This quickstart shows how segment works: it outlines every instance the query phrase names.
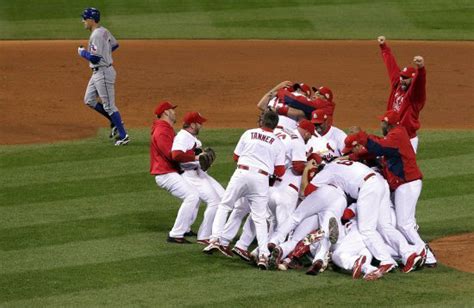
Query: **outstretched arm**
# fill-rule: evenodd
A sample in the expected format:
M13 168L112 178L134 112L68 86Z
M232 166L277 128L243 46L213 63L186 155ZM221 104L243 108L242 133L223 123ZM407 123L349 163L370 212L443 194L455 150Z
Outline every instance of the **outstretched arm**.
M379 36L377 39L378 42L382 53L382 57L386 67L389 77L392 86L393 86L398 82L400 69L393 54L391 50L388 46L386 42L386 38L383 36Z
M419 111L423 108L426 100L426 72L424 64L424 60L422 56L415 56L413 61L417 68L417 73L413 81L412 87L410 91L411 100L415 108Z
M266 110L268 104L270 100L276 96L278 90L284 87L291 86L293 82L289 81L282 81L284 82L279 83L263 96L259 102L258 101L257 107L262 111Z

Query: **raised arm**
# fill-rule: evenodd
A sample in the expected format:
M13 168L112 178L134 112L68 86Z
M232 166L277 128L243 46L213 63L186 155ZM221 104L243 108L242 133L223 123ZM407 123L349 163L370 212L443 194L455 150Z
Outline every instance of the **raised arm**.
M258 103L257 105L258 109L262 111L266 110L268 105L269 101L276 96L278 90L285 87L293 85L291 81L284 81L278 84L265 94Z
M426 100L426 72L424 64L424 59L420 56L415 56L413 61L417 68L417 73L413 81L412 87L410 91L411 99L412 103L413 103L415 108L419 111L423 108Z
M389 77L392 87L396 82L397 84L400 74L400 69L393 54L391 50L388 46L386 42L386 38L383 36L379 36L377 39L378 42L381 50L383 60L385 64Z

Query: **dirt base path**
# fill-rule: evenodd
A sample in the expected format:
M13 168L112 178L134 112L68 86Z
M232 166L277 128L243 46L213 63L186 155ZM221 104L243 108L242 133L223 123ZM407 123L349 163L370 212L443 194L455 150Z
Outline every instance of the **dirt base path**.
M198 110L209 118L208 127L253 127L256 119L256 103L266 91L282 80L303 81L312 85L327 85L334 90L336 105L335 124L342 129L354 124L375 128L379 126L375 116L384 111L389 91L388 81L377 43L373 41L120 41L120 48L114 53L115 65L118 75L116 87L116 101L127 127L142 127L151 124L153 108L159 100L168 99L179 105L179 118L188 110ZM38 143L87 137L95 134L98 127L107 125L106 121L83 105L82 99L90 74L86 61L76 55L77 45L86 45L86 41L0 41L0 144ZM410 63L414 55L421 54L426 58L428 102L421 115L422 128L474 128L473 114L474 96L474 63L471 58L474 51L474 42L409 42L397 41L390 43L401 67Z
M474 233L465 234L441 238L433 241L430 245L436 253L436 257L445 265L467 272L474 273Z
M158 101L165 99L179 105L178 117L191 110L200 111L208 120L206 127L254 127L257 119L256 104L265 92L279 82L285 80L305 82L311 85L326 85L333 89L336 103L335 125L343 129L355 124L367 128L377 128L379 124L375 117L384 112L389 89L388 79L377 43L372 41L136 41L120 41L120 48L114 54L115 66L118 73L116 88L116 101L127 127L148 127L153 119L153 110ZM77 56L77 45L86 45L87 41L0 41L0 144L16 144L41 143L83 138L95 135L99 127L108 127L106 120L82 104L84 92L91 73L85 60ZM474 53L474 42L433 42L395 41L389 42L401 66L410 64L414 55L424 55L427 69L427 103L421 115L422 128L474 129L474 63L471 58ZM473 272L474 234L437 240L432 244L441 262L462 270Z

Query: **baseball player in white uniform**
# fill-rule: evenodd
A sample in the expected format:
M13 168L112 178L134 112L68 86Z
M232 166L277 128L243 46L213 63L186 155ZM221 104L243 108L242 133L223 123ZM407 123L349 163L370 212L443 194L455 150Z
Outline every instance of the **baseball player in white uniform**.
M318 241L317 248L313 246L313 251L316 251L315 257L315 261L323 261L321 272L327 265L327 254L330 248L329 231L330 221L331 217L339 217L346 205L346 199L343 191L334 187L325 187L323 191L311 197L306 203L310 203L315 200L318 206L301 206L305 201L301 203L296 211L285 225L284 229L277 235L279 238L271 237L270 242L277 244L280 242L274 254L272 254L271 265L276 265L291 252L304 237L317 229L323 230L325 235ZM311 137L306 146L309 159L315 158L316 159L322 158L326 161L330 161L336 157L339 157L344 146L345 132L332 126L333 133L322 136L317 133ZM327 119L325 111L317 110L312 113L311 122L318 126ZM281 238L293 230L293 232L286 242L281 243ZM331 231L337 230L333 223L331 226ZM327 139L328 136L334 139Z
M316 139L323 137L327 140L326 146L328 153L319 153L325 160L330 161L332 158L341 156L345 145L344 141L347 136L345 132L338 128L330 124L331 120L327 112L323 109L318 109L313 111L311 115L311 122L315 125L317 134L308 142L308 149L311 149L311 147L318 148L322 148L318 145L321 141ZM332 157L328 156L328 154L334 155ZM314 146L313 143L317 143Z
M111 131L110 138L114 138L118 134L115 144L117 146L125 145L129 143L130 139L123 124L120 113L115 104L115 86L116 72L113 66L112 52L117 49L119 45L113 35L105 28L100 25L100 12L95 8L86 8L82 14L84 27L91 32L87 49L82 46L78 47L78 55L89 61L89 65L92 70L92 75L89 81L84 98L85 104L97 111L109 120L111 124ZM97 97L100 97L102 104L98 103Z
M301 179L306 163L306 144L315 131L314 126L309 120L303 119L298 123L298 127L290 135L282 132L276 134L282 141L285 146L286 152L285 166L286 170L285 174L281 179L277 178L274 184L270 189L269 209L271 214L270 219L274 221L274 225L277 228L290 216L295 209L298 201L299 191L301 184Z
M336 248L333 252L332 257L332 262L344 270L352 272L353 279L358 279L363 276L365 280L375 280L381 278L384 273L379 269L371 265L371 263L373 256L367 248L365 244L362 236L359 231L356 219L352 219L350 222L346 223L341 232L346 234L338 243ZM349 208L355 211L356 204L352 204Z
M258 103L257 106L262 112L269 108L272 110L277 110L285 105L281 102L280 102L277 96L278 91L285 88L291 89L292 93L295 97L302 96L308 98L311 94L311 90L309 86L303 83L294 83L290 81L283 81L277 85L264 95ZM304 118L304 113L299 110L290 108L290 110L284 115L279 113L279 120L277 128L275 130L275 134L283 130L292 131L297 128L297 124L299 120Z
M269 184L269 175L274 174L280 177L284 176L285 170L284 166L285 160L285 155L284 146L281 141L273 132L278 123L278 116L275 112L267 111L261 116L261 128L247 130L241 137L234 151L234 158L237 162L237 168L230 180L221 202L218 207L213 226L211 240L211 244L204 249L203 252L210 253L217 249L230 249L227 247L223 248L219 241L221 234L227 219L228 213L233 210L235 202L242 197L246 197L249 203L251 212L250 214L255 225L256 232L259 250L259 258L258 265L260 269L267 269L269 252L267 246L268 236L267 223L266 219L267 215L268 194Z
M357 200L357 207L359 227L360 232L370 252L380 261L386 273L396 267L396 263L390 255L389 249L376 229L379 222L379 216L385 214L380 211L382 199L385 193L385 188L383 179L377 175L372 169L358 162L346 161L335 161L324 166L323 170L317 173L310 183L305 189L305 195L308 195L323 185L334 185L340 188L352 198Z
M298 194L301 182L301 175L304 169L306 162L306 153L305 144L311 137L314 132L314 125L309 121L304 119L299 122L297 128L291 133L281 129L276 135L283 143L285 147L285 165L286 171L283 177L274 179L274 184L269 190L269 214L268 218L270 225L269 232L270 234L291 215L297 205L299 194ZM220 241L222 245L227 246L237 233L242 219L249 213L250 208L243 203L232 212L223 230ZM248 262L249 261L248 248L255 238L255 228L250 215L246 221L243 228L242 234L232 251Z
M181 161L180 166L183 171L182 177L195 188L198 193L201 200L207 204L204 214L203 220L198 231L197 238L197 243L208 245L212 230L212 225L217 207L221 200L224 190L222 186L209 175L201 169L197 156L202 152L202 143L197 137L201 128L203 123L207 120L197 112L189 112L185 114L183 121L183 128L177 134L174 139L172 147L172 159ZM194 222L198 210L197 206L189 223L189 227Z

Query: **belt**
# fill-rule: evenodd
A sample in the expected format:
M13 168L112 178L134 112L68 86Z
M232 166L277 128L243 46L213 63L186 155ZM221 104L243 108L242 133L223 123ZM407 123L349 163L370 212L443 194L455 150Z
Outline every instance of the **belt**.
M364 181L366 181L370 178L376 175L375 173L371 173L369 174L364 177Z
M293 188L296 192L299 192L299 190L297 186L293 184L291 184L290 182L289 187Z
M237 168L240 169L246 170L250 170L250 167L245 165L237 165ZM259 169L257 169L257 172L266 176L269 176L269 173L263 170Z
M101 66L93 67L90 69L94 72L96 72L101 68L107 68L112 66L112 64L111 64L107 66Z

